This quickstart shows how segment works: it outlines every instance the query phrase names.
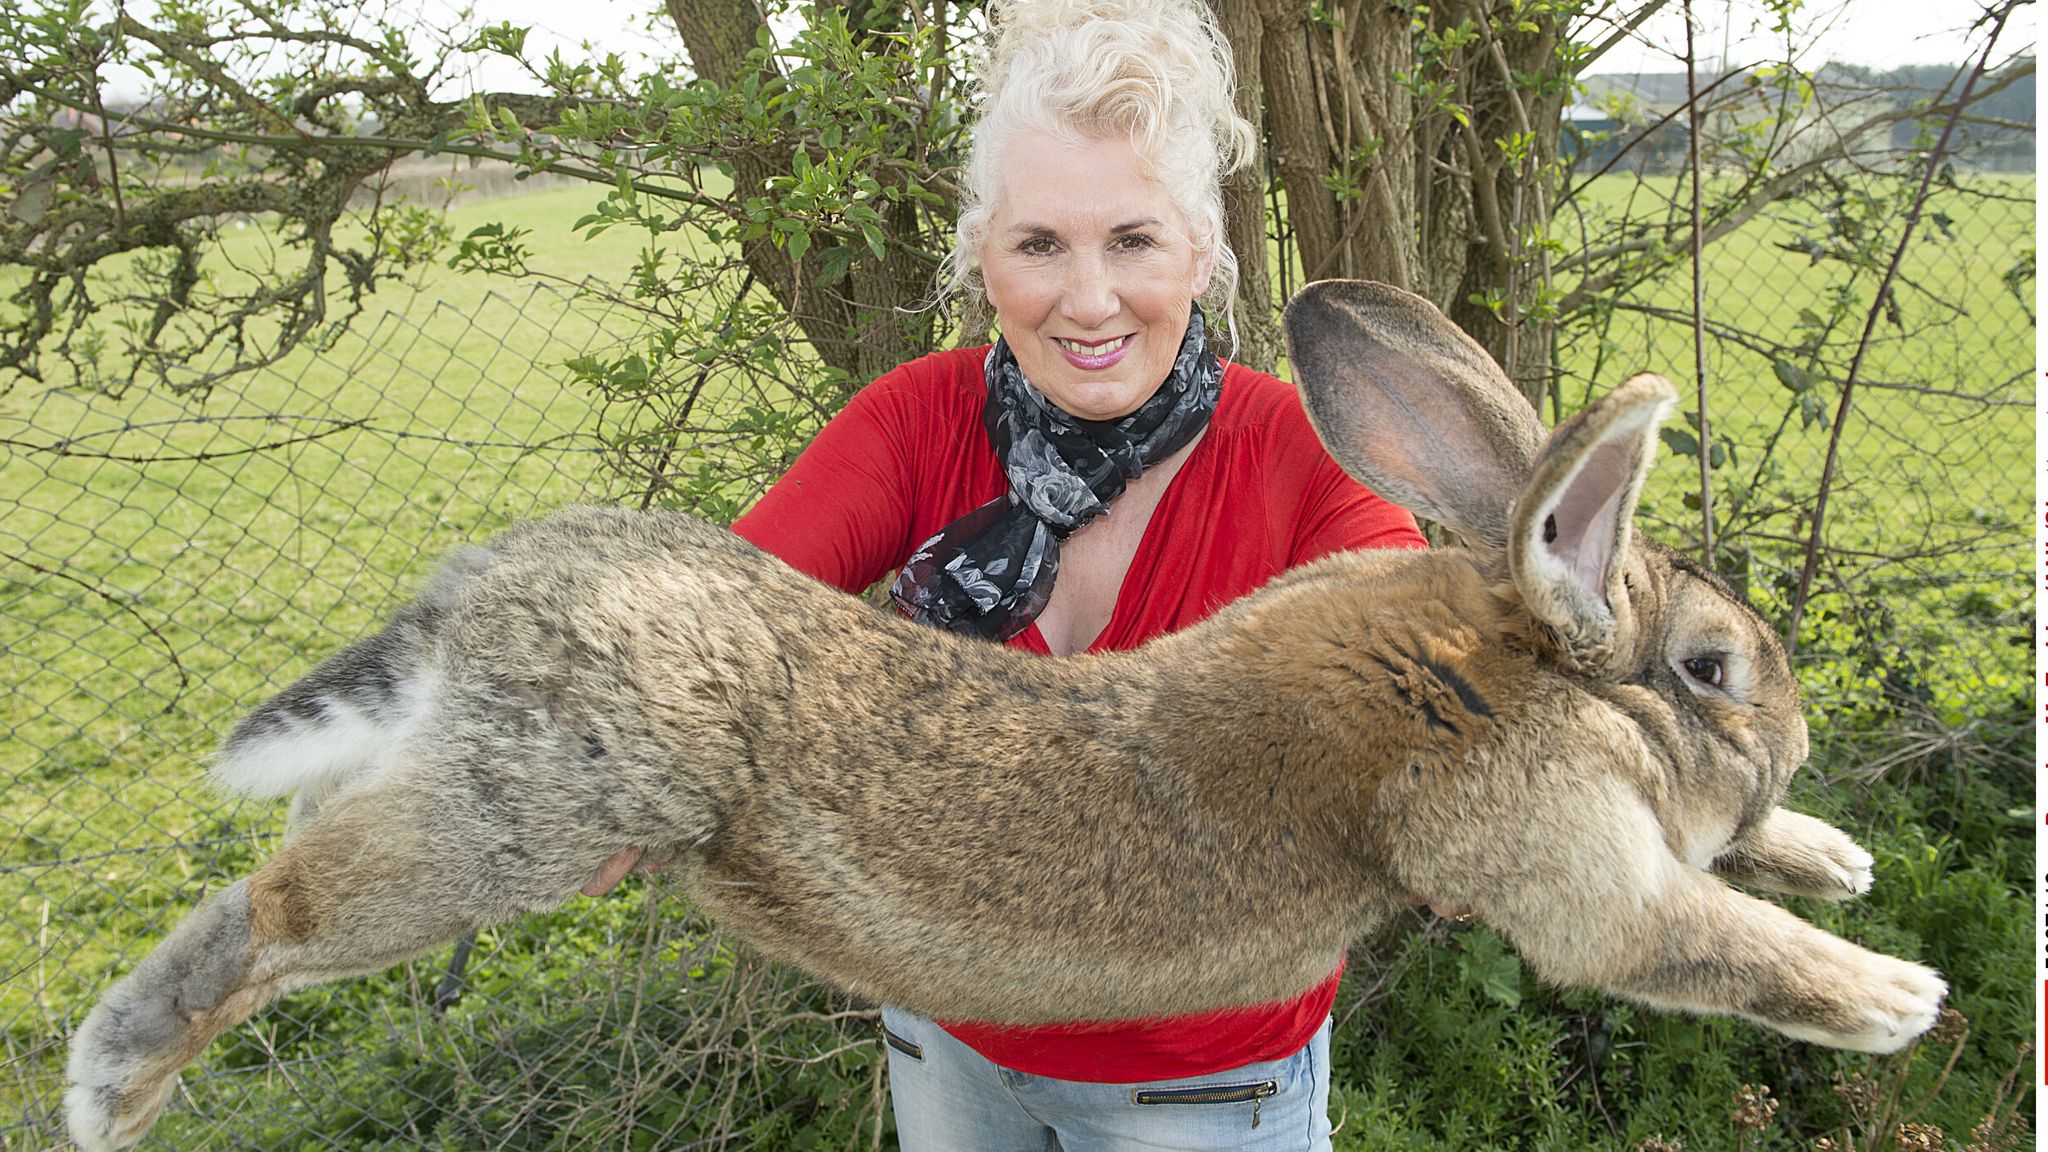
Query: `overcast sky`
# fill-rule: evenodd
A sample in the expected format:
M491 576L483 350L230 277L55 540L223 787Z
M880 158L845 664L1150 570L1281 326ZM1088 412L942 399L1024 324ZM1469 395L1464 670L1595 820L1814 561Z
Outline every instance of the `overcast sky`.
M1795 42L1805 46L1800 62L1809 67L1831 60L1878 66L1912 63L1957 64L1971 51L1970 21L1981 9L1976 0L1809 0L1795 19ZM651 0L473 0L474 18L481 23L508 22L532 27L528 57L537 59L556 46L573 59L584 42L631 57L676 54L672 29L657 37L647 31L650 13L659 9ZM1773 37L1760 0L1696 0L1696 49L1705 67L1725 56L1738 66L1775 58L1783 52L1782 37ZM1673 70L1681 66L1685 30L1679 3L1675 1L1641 29L1632 41L1607 53L1592 70L1599 73ZM470 83L484 90L531 90L534 85L501 61L488 61L470 76ZM2021 8L2001 40L2001 58L2032 48L2035 38L2035 9ZM455 2L428 0L412 6L426 26L451 24ZM140 86L139 77L115 77L110 95L127 98L129 85ZM1635 7L1625 0L1617 8Z
M1981 13L1980 5L1969 0L1809 0L1793 19L1793 43L1807 46L1800 59L1810 67L1830 60L1881 67L1902 64L1957 64L1977 50L1978 40L1969 34L1971 22ZM1772 33L1763 5L1752 0L1695 0L1695 14L1701 26L1695 35L1695 50L1703 61L1726 57L1739 66L1782 55L1784 35ZM1684 23L1679 5L1675 2L1640 29L1635 41L1604 56L1594 71L1619 72L1669 70L1684 51ZM2032 48L2035 38L2035 10L2030 6L2018 11L1999 40L2001 58Z
M1975 0L1810 0L1795 18L1795 41L1809 46L1801 59L1809 66L1832 60L1877 66L1910 63L1958 63L1970 52L1969 22L1980 10ZM478 20L532 25L535 44L550 43L570 47L586 40L623 53L664 47L644 32L645 14L652 6L640 0L477 0L474 5ZM1755 0L1695 0L1695 11L1702 28L1696 35L1696 49L1704 63L1726 56L1739 65L1772 58L1782 52L1782 37L1773 37L1763 5ZM1684 50L1684 27L1681 7L1676 1L1640 30L1635 40L1601 58L1595 72L1671 71ZM2005 55L2034 44L2035 9L2022 8L2000 41Z

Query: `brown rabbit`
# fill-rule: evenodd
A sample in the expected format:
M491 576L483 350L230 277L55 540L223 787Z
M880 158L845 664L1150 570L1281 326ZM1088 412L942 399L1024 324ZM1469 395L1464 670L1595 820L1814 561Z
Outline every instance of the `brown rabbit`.
M73 1039L67 1102L73 1136L89 1151L133 1144L209 1040L290 988L384 968L477 928L565 902L609 860L638 849L669 863L687 893L744 940L854 993L939 1017L1022 1023L1186 1013L1289 996L1325 977L1349 943L1416 895L1469 908L1507 936L1538 975L1674 1010L1738 1015L1818 1044L1890 1052L1930 1026L1946 987L1933 971L1847 943L1723 882L1835 899L1866 889L1871 859L1838 830L1776 806L1808 748L1795 682L1771 629L1717 580L1669 549L1631 539L1631 519L1672 387L1639 375L1550 435L1486 354L1420 298L1378 284L1312 284L1288 307L1286 330L1310 414L1335 459L1377 492L1456 529L1469 550L1338 554L1286 575L1196 627L1126 654L1049 660L915 626L810 581L723 530L677 515L575 508L462 553L383 632L338 653L236 726L217 767L231 787L299 796L294 833L265 867L210 897L92 1010Z

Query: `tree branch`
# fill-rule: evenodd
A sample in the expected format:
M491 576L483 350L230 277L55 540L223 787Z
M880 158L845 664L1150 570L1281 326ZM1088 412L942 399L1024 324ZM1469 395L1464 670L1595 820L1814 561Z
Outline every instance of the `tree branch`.
M1964 109L1971 103L1973 89L1986 72L1992 54L2012 12L2025 0L2009 0L1997 10L1989 37L1925 163L1921 181L1865 320L1864 327L1843 386L1823 465L1801 571L1786 628L1787 655L1797 654L1799 633L1818 562L1828 502L1838 464L1840 439L1851 412L1860 371L1880 317L1885 313L1890 290L1910 243L1936 174ZM2032 71L2031 59L2025 69Z
M1609 51L1623 43L1653 16L1667 5L1670 0L1646 0L1648 1L1604 39L1581 56L1576 63L1575 74L1582 74Z

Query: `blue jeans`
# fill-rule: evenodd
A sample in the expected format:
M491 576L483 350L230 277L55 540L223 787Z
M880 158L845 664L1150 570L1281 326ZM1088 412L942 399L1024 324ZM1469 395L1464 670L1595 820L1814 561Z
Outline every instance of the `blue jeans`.
M1228 1149L1240 1152L1327 1152L1331 1147L1328 1113L1330 1024L1327 1020L1308 1045L1290 1057L1204 1076L1135 1084L1102 1084L1059 1080L1009 1070L992 1063L924 1017L896 1009L883 1010L893 1104L901 1152L1205 1152Z

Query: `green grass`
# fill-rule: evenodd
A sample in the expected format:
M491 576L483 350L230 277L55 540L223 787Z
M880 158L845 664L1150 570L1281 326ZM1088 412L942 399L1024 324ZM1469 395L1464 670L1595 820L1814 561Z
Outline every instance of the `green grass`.
M2033 249L2032 178L1964 175L1964 189L1937 187L1900 271L1896 317L1879 321L1859 372L1859 389L1842 431L1825 532L1830 562L1819 572L1820 631L1804 638L1809 647L1838 652L1887 645L1919 653L1921 690L1946 723L1958 727L2031 682L2026 632L2031 612L2024 590L2028 521L2016 493L2031 470L2031 319L2005 277ZM1879 278L1797 250L1805 237L1827 238L1825 204L1778 205L1708 251L1704 307L1711 326L1706 393L1710 425L1731 451L1715 475L1717 531L1743 547L1722 566L1752 564L1749 595L1780 612L1789 605L1810 520L1802 517L1821 473L1840 392ZM1682 385L1681 411L1695 408L1690 276L1683 267L1622 301L1608 325L1575 333L1565 344L1566 409L1637 369L1660 370ZM1696 461L1666 453L1648 490L1650 517L1663 540L1698 551L1699 514L1679 501L1699 488ZM1673 181L1609 177L1580 205L1594 234L1623 210L1639 213L1673 190ZM1805 676L1827 716L1875 690L1870 668L1813 666ZM1789 355L1795 369L1812 374L1814 405L1828 420L1808 422L1773 362L1770 346L1794 344L1824 328L1817 360ZM1869 224L1877 256L1888 259L1905 206L1894 201Z
M59 450L0 449L0 676L10 687L0 703L0 1114L0 1150L54 1142L62 1039L107 980L125 970L203 893L253 869L272 847L281 822L275 805L229 803L205 786L203 758L237 716L380 619L454 543L482 538L512 519L616 493L603 420L628 420L573 383L564 362L583 353L615 354L644 332L636 311L573 296L584 278L621 283L640 254L640 236L621 228L589 241L570 230L602 190L573 188L462 206L448 220L453 236L501 219L524 227L529 266L547 274L538 285L427 268L410 284L385 286L349 334L200 397L139 388L111 396L92 380L18 384L0 399L0 438ZM649 1002L637 1034L590 990L674 985L677 955L701 947L702 926L652 912L662 901L637 896L579 905L485 938L470 971L475 985L443 1047L419 1039L445 1026L432 1007L434 961L293 998L227 1039L187 1083L187 1101L156 1138L160 1147L295 1146L354 1124L385 1133L355 1146L422 1147L397 1118L430 1109L417 1090L367 1100L356 1077L433 1050L476 1065L493 1092L523 1082L573 1136L618 1119L589 1100L618 1059L674 1064L673 1048L702 1021ZM295 256L257 226L226 233L221 282ZM437 1101L473 1133L505 1122L498 1100ZM359 1063L328 1064L328 1053L368 1032L380 1037ZM119 310L97 322L118 333Z
M0 683L0 1010L0 1117L1 1150L50 1142L60 1038L98 990L200 895L261 860L279 824L271 805L227 805L204 787L202 758L233 717L375 623L446 549L518 516L615 491L593 433L599 413L560 367L567 357L635 336L640 321L623 312L435 267L408 289L386 288L351 335L200 399L19 384L0 399L0 437L70 443L71 456L6 449L0 462ZM720 1002L726 1027L748 1027L714 936L638 898L586 904L487 938L470 970L480 988L446 1018L429 1007L438 961L296 997L240 1030L208 1059L156 1147L324 1147L316 1133L348 1132L346 1147L466 1147L522 1123L519 1147L651 1146L728 1112L766 1148L865 1142L875 1055L864 1034L805 1024L772 1062L662 1064L718 1032L687 998ZM1362 1007L1339 1034L1338 1100L1354 1117L1340 1148L1626 1147L1654 1130L1683 1135L1693 1151L1731 1146L1725 1096L1741 1080L1768 1080L1810 1104L1845 1058L1764 1040L1753 1027L1656 1018L1597 998L1545 992L1480 935L1389 944L1402 978L1383 991L1354 978L1346 1001ZM1841 912L1802 909L1862 938L1942 963L1979 1030L1939 1116L1959 1137L2029 1028L2021 824L1999 822L2024 785L1969 764L1906 789L1846 783L1802 795L1864 836L1883 861L1875 897ZM1905 393L1870 392L1846 448L1836 544L1894 543L1923 524L2024 524L2010 488L2031 464L2019 408L1954 420ZM1956 238L1916 248L1908 274L1936 292L1903 297L1913 338L1885 337L1865 376L1980 392L2028 370L2027 323L1998 279L2032 224L2018 205L1954 207ZM1795 300L1819 299L1836 270L1776 248L1800 221L1769 217L1713 251L1708 309L1717 319L1782 336L1797 320ZM453 233L501 218L528 227L533 263L565 277L624 278L639 240L623 230L588 243L568 231L599 193L578 187L458 208ZM1905 641L1940 625L2023 631L2016 554L1932 561L1895 619ZM1711 367L1715 419L1749 467L1790 398L1766 360L1722 346ZM1602 347L1569 345L1566 367L1603 388L1642 366L1689 378L1690 335L1675 324L1620 315ZM2026 678L2023 654L1975 646L1968 632L1929 639L1936 653L1986 652L1940 684L1953 711L1983 718ZM1870 669L1837 659L1805 669L1830 714L1874 693ZM1811 483L1825 434L1794 423L1764 488ZM1687 462L1661 462L1651 496L1661 538L1683 544ZM241 266L265 259L270 237L254 226L226 241ZM607 1069L643 1069L623 1129ZM786 984L771 994L791 1014L842 1007ZM660 990L637 1025L617 992L646 980ZM1643 295L1657 306L1681 304L1690 290L1677 280ZM1588 1058L1591 1034L1614 1046L1611 1061ZM843 1056L811 1066L802 1054L844 1046ZM1872 587L1915 586L1882 570Z
M68 441L70 456L13 449L0 456L0 555L0 679L11 687L0 699L0 916L0 1017L17 1083L26 1065L50 1074L48 1042L102 981L209 885L248 870L277 822L267 806L227 806L203 785L200 759L234 716L373 623L441 552L513 518L606 493L590 398L564 385L563 359L616 337L617 314L527 286L433 269L409 289L387 286L353 333L202 398L136 390L116 399L87 390L20 383L0 399L0 430L18 442ZM513 206L531 229L535 263L569 276L622 276L636 252L625 232L587 243L567 230L594 194L573 189L459 208L450 221L458 235ZM242 266L261 256L269 237L252 227L229 237L227 256ZM276 452L252 447L301 440Z
M2002 279L2033 243L2032 179L1972 177L2011 200L1977 200L1953 191L1938 192L1927 213L1954 217L1946 233L1925 221L1901 268L1900 325L1880 322L1860 375L1869 390L1860 395L1855 417L1870 430L1851 439L1842 468L1851 474L1877 472L1906 455L1941 457L1947 475L1963 479L1957 496L2001 502L2013 478L2029 471L2031 441L2023 403L1996 411L1993 422L1971 428L1965 440L1934 425L1924 394L1885 387L1903 385L1968 394L1994 393L2024 401L2028 394L2019 386L2031 369L2031 319ZM1829 292L1847 280L1842 266L1784 248L1822 229L1816 211L1794 203L1769 212L1708 250L1705 306L1711 324L1772 341L1794 342L1803 311L1821 315ZM1574 339L1563 367L1581 386L1577 395L1566 392L1567 412L1632 371L1653 369L1690 384L1695 371L1689 323L1619 312L1600 340ZM1730 340L1710 341L1709 414L1731 434L1773 427L1793 396L1774 376L1770 359ZM1801 427L1779 447L1787 475L1816 476L1827 440L1822 429ZM1877 279L1868 275L1853 285L1851 308L1828 337L1831 359L1847 362ZM1651 290L1634 294L1631 303L1688 312L1691 283L1682 268ZM1617 180L1608 197L1617 201L1626 183ZM1602 202L1597 209L1618 212L1618 203Z

